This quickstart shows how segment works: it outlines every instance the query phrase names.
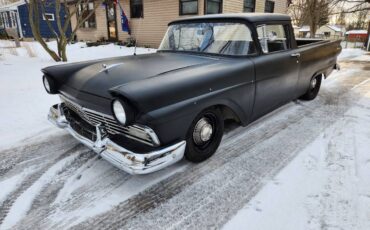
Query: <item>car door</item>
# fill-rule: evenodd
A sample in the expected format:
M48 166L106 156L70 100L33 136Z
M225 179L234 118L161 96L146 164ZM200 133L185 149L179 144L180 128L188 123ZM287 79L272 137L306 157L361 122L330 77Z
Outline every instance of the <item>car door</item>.
M256 119L283 104L294 99L299 73L299 58L300 54L296 53L291 44L289 24L277 23L278 24L258 25L257 28L257 32L260 49L261 54L253 59L255 67L256 80L255 85L255 100L252 118Z

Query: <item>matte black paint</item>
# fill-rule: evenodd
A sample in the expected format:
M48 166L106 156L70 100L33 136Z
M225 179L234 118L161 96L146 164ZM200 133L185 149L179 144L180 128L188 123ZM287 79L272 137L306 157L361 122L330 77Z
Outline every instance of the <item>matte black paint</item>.
M112 115L111 106L112 99L117 97L126 102L135 110L135 122L149 126L157 133L162 145L167 145L180 140L184 140L188 129L195 116L207 107L214 106L223 106L232 110L242 125L246 125L280 106L304 94L308 88L311 78L319 74L329 75L336 63L337 57L341 50L339 42L319 41L312 42L304 40L297 41L303 46L298 46L294 36L289 17L285 15L275 14L254 14L211 15L177 20L169 24L209 20L233 21L237 20L246 23L251 30L255 41L257 40L255 26L262 24L284 23L288 25L289 30L290 50L263 55L258 41L257 46L258 54L244 57L235 57L219 55L204 55L195 53L173 52L158 52L154 54L139 55L105 59L50 67L43 69L44 74L54 79L58 92L87 108ZM300 53L300 57L291 57L296 53ZM109 69L104 71L103 64Z

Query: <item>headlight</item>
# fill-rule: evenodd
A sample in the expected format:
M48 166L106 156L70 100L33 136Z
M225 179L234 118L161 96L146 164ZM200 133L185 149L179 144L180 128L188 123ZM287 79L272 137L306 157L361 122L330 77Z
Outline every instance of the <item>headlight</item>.
M115 100L113 103L113 111L114 115L119 122L124 125L126 124L127 116L126 118L126 113L124 107L120 101L119 100Z
M47 93L51 94L55 94L59 92L58 91L54 79L49 76L45 75L44 75L42 79L44 87L47 92Z
M51 93L51 89L50 84L46 76L43 76L43 83L45 88L48 93Z

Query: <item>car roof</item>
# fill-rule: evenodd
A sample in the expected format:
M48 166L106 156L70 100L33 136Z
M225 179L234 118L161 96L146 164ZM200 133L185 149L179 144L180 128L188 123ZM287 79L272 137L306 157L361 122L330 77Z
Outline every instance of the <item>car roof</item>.
M197 21L208 20L221 20L234 19L245 20L252 23L260 22L279 21L289 21L291 20L290 16L284 14L272 13L230 13L226 14L212 14L201 16L190 17L188 18L183 18L175 20L169 23L169 25L171 24L185 22Z

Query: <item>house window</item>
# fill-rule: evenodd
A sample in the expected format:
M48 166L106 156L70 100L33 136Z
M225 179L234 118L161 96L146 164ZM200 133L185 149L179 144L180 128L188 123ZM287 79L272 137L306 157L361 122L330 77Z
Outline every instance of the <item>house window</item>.
M82 15L81 21L82 20L88 19L80 26L83 28L96 28L96 17L95 12L91 14L92 11L94 11L94 3L92 2L88 2L90 3L80 4L78 7L78 12L77 16L79 19L79 15ZM90 14L90 18L89 16Z
M53 13L45 13L43 16L43 20L54 21L55 21L55 18Z
M255 12L255 0L244 0L244 12Z
M222 0L205 0L205 14L213 14L222 13Z
M0 14L0 28L4 28L3 17L2 19L2 14Z
M11 21L11 25L13 28L17 28L17 13L15 11L11 11L10 13Z
M274 11L275 2L274 1L266 0L265 5L265 12L268 13L273 13Z
M191 15L198 14L198 0L180 0L179 5L180 9L179 10L179 15Z
M8 13L7 12L3 12L2 15L3 21L3 25L4 23L5 28L9 28L10 27L9 24L9 20Z
M130 4L131 18L142 18L143 16L143 0L130 0Z

